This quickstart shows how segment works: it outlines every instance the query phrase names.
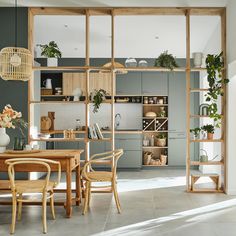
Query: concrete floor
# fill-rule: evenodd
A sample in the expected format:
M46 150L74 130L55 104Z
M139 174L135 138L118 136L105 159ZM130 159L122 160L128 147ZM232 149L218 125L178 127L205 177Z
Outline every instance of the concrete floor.
M138 172L120 172L118 186L119 194L122 207L122 214L117 214L117 212L114 200L110 194L93 194L91 204L90 210L87 215L83 216L81 212L82 206L73 208L73 217L70 219L65 218L64 209L61 207L56 207L56 221L51 219L50 209L48 208L48 235L56 236L63 235L74 235L85 236L89 235L98 236L132 235L139 236L153 235L172 236L223 236L236 236L236 197L229 196L222 194L193 194L185 192L185 172L182 170L173 170L159 169L157 170L146 170ZM29 206L23 208L22 222L17 222L15 235L24 236L42 235L41 218L41 208L37 206ZM11 220L11 207L0 206L0 236L9 234L9 228Z

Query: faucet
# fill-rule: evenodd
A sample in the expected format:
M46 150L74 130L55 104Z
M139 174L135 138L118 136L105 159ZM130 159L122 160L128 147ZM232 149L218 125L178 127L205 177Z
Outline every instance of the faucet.
M115 129L116 129L120 126L121 114L120 113L116 113L115 118Z

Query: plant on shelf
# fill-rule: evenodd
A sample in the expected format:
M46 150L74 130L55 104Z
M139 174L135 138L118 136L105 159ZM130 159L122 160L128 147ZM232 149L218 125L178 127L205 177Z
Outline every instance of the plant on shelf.
M194 134L193 135L193 138L194 140L198 138L201 130L201 128L197 127L198 128L190 129L190 133Z
M225 85L229 82L229 80L223 78L223 71L224 65L223 52L220 52L222 53L216 55L208 54L206 58L207 78L209 86L208 93L207 91L206 97L206 101L209 102L208 112L210 117L213 118L216 127L220 127L221 124L220 119L221 121L221 116L218 112L217 101L219 96L223 96L224 94L223 89Z
M55 41L51 41L47 44L37 44L37 46L39 46L41 50L41 56L45 56L47 58L48 66L57 66L57 59L60 58L61 58L62 54L56 42Z
M157 140L157 146L160 147L165 147L166 145L166 135L161 133L156 136Z
M159 55L159 56L155 61L155 65L156 67L160 67L169 68L171 70L172 70L176 67L178 67L178 66L173 55L172 54L168 54L168 51L164 51L164 52Z
M96 90L96 89L91 93L90 97L91 95L91 100L94 104L93 107L94 105L93 111L94 113L98 112L99 109L101 104L106 98L107 92L103 89Z
M206 132L207 134L207 139L212 140L213 138L213 134L214 136L215 129L214 125L210 124L206 124L208 125L205 125L201 127L202 131Z

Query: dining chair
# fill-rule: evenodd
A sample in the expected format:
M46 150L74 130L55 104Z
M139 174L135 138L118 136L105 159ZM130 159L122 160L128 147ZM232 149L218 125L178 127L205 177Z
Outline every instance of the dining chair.
M5 162L8 166L8 172L10 183L11 190L12 194L12 222L10 232L13 235L15 231L16 217L17 207L18 205L18 212L17 219L19 220L21 219L22 203L25 202L30 202L35 201L35 199L29 198L23 198L23 194L37 193L42 194L42 203L43 233L47 233L46 213L47 199L50 199L50 203L51 211L53 219L55 219L54 200L54 188L60 183L61 175L61 166L60 162L46 159L38 158L15 158L11 159L7 159ZM32 169L36 165L40 165L42 168L42 172L46 172L45 178L38 180L15 180L15 171L17 171L17 168L20 168L20 165L29 165ZM51 169L50 165L56 166L57 172L57 177L56 181L50 179Z
M88 209L90 203L91 193L91 189L106 188L110 188L109 192L114 194L114 196L118 212L119 213L121 213L121 208L118 196L117 189L117 175L116 171L117 167L117 163L119 159L123 154L123 150L122 149L118 149L116 150L92 155L89 161L85 162L84 166L82 170L82 178L85 183L85 197L83 210L83 214L85 215ZM97 171L93 169L95 165L103 164L101 163L105 163L111 166L111 170L109 171ZM110 182L109 185L97 186L92 185L93 182Z

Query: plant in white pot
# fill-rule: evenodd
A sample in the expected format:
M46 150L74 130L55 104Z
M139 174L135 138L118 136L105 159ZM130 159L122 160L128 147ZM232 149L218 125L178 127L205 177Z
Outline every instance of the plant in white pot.
M0 112L0 153L6 152L5 151L7 146L10 142L10 138L7 134L6 132L6 128L11 128L15 129L16 127L20 129L21 132L24 136L22 129L27 127L27 123L22 119L22 115L21 112L18 112L12 109L11 105L6 105L3 110L1 114Z
M47 59L47 66L50 67L54 67L58 66L58 58L61 58L62 54L56 42L54 41L50 41L49 44L38 44L37 47L38 45L41 49L41 56L45 56Z
M157 137L157 146L160 147L165 147L166 145L166 135L161 133L162 134L159 134L155 137Z

